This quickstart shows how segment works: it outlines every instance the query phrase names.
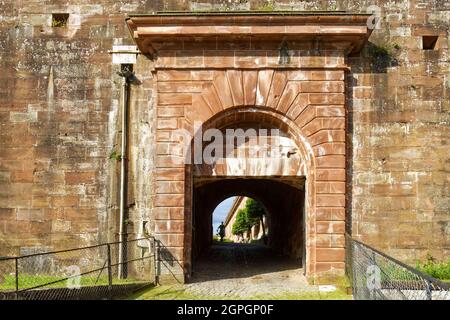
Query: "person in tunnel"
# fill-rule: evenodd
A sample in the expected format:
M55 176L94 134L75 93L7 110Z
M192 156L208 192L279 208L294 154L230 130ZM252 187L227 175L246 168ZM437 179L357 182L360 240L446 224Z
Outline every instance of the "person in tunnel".
M219 225L217 229L219 237L220 237L220 242L223 242L223 240L225 236L225 226L223 222L222 221L220 225Z

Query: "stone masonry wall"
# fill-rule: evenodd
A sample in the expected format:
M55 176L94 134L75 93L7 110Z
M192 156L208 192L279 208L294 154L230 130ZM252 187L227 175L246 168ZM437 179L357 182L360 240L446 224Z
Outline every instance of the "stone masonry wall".
M333 10L364 11L370 5L378 5L382 13L381 29L375 29L362 55L349 60L353 70L348 75L350 82L348 89L350 154L348 187L352 194L347 199L353 225L347 227L354 236L403 260L411 262L424 257L428 251L438 258L448 257L450 245L450 193L449 189L450 95L449 37L450 5L448 1L395 0L291 1L240 0L236 2L200 0L98 1L94 4L85 0L72 1L32 0L22 1L0 0L0 255L25 253L28 247L38 247L42 250L85 245L115 239L117 210L118 161L108 158L113 151L119 151L120 131L120 80L107 52L115 44L133 44L124 22L127 13L146 13L156 10L225 10L229 7L240 9ZM154 94L151 68L153 63L141 55L135 69L142 84L132 87L130 151L130 231L138 233L141 219L152 222L151 212L152 178L154 154ZM51 13L70 13L67 27L51 27ZM435 50L422 50L423 35L440 35Z

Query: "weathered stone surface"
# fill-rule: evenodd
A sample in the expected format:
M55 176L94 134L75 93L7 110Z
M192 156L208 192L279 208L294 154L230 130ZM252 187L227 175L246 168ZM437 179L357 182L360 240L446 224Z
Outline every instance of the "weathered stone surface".
M317 208L314 213L319 229L315 243L317 259L316 272L342 267L341 237L346 205L352 218L346 231L376 247L408 262L423 258L428 250L438 258L444 258L449 252L449 130L448 17L450 9L445 1L426 2L377 0L370 3L380 7L385 17L369 39L371 43L360 56L343 60L338 48L328 48L315 56L313 43L289 43L293 52L288 72L277 70L279 41L272 40L261 43L239 40L172 43L168 41L161 48L156 67L164 68L153 73L154 63L141 55L135 68L141 85L132 87L130 112L129 211L130 219L136 222L133 236L139 234L140 221L151 221L151 232L158 230L171 247L179 247L191 214L179 196L169 199L157 195L184 194L185 170L162 157L172 153L173 130L180 128L192 129L194 119L206 121L216 114L235 106L254 105L275 108L302 128L318 165L315 175L318 204L328 206ZM198 7L200 2L213 9L234 5L224 1L145 1L138 4L131 1L107 1L93 5L70 1L56 4L33 0L24 2L6 2L1 10L0 78L0 248L8 254L18 254L21 247L37 246L55 249L80 246L116 239L118 210L118 160L109 159L111 152L119 150L120 90L117 66L112 66L107 51L115 44L132 42L124 23L126 12L145 13L160 10L187 10ZM276 8L306 10L342 9L349 11L366 11L359 1L275 1ZM69 25L64 28L51 28L51 12L70 12ZM422 35L440 35L435 50L422 50ZM267 3L262 0L248 0L245 8L257 9ZM328 70L300 70L306 66ZM171 206L155 208L155 201ZM345 64L351 68L349 73L339 68ZM388 55L379 55L380 48L388 50ZM208 66L215 70L191 69ZM264 32L264 26L253 31Z

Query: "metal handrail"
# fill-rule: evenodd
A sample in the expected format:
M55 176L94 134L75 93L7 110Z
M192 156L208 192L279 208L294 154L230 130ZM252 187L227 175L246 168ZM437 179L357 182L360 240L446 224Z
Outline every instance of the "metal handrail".
M369 249L379 255L397 264L406 269L412 273L426 280L443 288L444 289L450 289L450 283L447 283L440 280L432 277L396 259L384 253L379 250L351 237L350 235L346 233L345 235L347 239L349 239L354 242L360 245Z
M134 239L123 241L119 241L104 243L96 245L60 250L51 251L11 257L2 257L0 261L14 261L15 277L15 287L14 292L17 300L21 293L49 286L66 281L72 278L78 277L97 272L100 272L97 278L96 283L103 270L108 269L108 295L111 294L113 280L112 267L114 267L138 261L143 261L149 259L153 259L154 267L154 283L158 283L158 276L157 272L159 271L158 264L158 253L160 244L152 235L147 237ZM89 270L79 274L71 276L64 276L60 279L29 287L21 288L19 282L20 273L19 269L20 261L27 258L69 252L74 252L87 250L95 248L102 248L107 247L107 256L105 262L102 267ZM111 249L112 245L135 243L142 240L149 241L149 250L148 254L139 258L126 259L126 260L119 263L114 263L111 259Z
M150 237L134 239L121 242L121 241L110 242L101 244L83 247L67 249L53 251L23 255L8 257L1 257L0 260L4 261L5 260L11 260L25 258L43 255L54 254L74 251L81 250L96 248L104 246L117 244L124 243L128 243L143 240L155 239L154 238L153 236L148 236Z

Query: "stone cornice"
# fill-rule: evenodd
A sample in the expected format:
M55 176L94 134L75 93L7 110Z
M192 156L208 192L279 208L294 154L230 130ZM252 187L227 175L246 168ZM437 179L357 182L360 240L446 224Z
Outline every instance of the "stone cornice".
M127 24L134 40L143 54L155 54L157 50L154 44L163 41L175 41L181 38L194 40L217 38L230 38L235 39L251 37L252 41L259 41L272 38L277 38L281 40L310 40L328 42L342 42L346 44L346 51L350 54L357 53L367 40L371 32L367 25L367 20L370 15L364 14L314 12L310 13L292 12L290 13L230 13L226 14L218 13L202 14L172 13L145 15L134 15L127 18Z

